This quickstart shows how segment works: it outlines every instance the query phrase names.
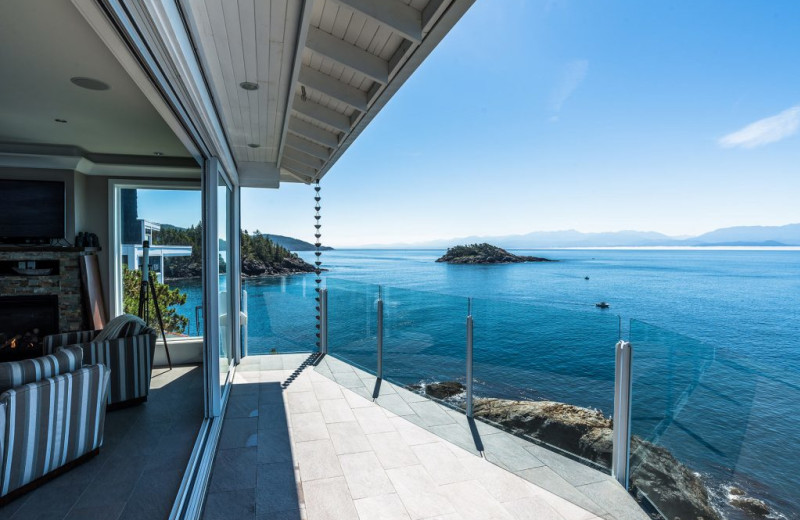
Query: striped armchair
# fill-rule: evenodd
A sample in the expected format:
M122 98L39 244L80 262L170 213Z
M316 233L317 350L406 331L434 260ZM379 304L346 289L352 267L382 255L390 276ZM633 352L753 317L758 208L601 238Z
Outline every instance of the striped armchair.
M23 493L48 478L97 453L103 441L104 422L110 371L104 365L82 366L83 351L79 348L68 348L55 354L33 359L0 364L0 505Z
M103 364L110 369L110 386L108 394L108 409L112 410L145 402L149 393L152 364L156 342L156 331L146 326L137 335L100 341L95 339L101 331L90 331L72 332L46 336L44 340L44 353L49 354L70 346L80 346L83 350L85 362L92 364Z

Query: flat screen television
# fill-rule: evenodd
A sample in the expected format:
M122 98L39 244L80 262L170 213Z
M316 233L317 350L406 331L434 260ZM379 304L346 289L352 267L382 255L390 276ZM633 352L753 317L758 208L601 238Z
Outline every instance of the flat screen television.
M52 240L65 238L65 182L54 181L0 180L0 242L9 244L45 244Z

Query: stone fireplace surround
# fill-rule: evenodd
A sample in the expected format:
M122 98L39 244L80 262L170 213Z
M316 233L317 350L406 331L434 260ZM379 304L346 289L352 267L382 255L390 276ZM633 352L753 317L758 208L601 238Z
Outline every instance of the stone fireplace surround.
M33 275L29 276L16 274L6 269L0 269L0 296L54 295L58 297L58 331L67 331L82 330L85 324L79 263L79 256L84 253L82 248L50 247L20 247L0 246L0 265L6 266L21 261L33 261L40 262L44 265L54 265L58 262L58 268L48 275L38 276Z

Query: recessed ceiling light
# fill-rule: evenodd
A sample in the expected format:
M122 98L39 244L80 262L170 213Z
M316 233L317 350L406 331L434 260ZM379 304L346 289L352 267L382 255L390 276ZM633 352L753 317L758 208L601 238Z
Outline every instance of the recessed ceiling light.
M245 90L252 91L257 90L259 87L258 83L245 81L239 84L241 88Z
M99 80L91 78L85 77L74 77L69 80L77 86L90 90L101 91L110 89L109 85Z
M53 120L58 123L67 123L68 121L64 119L57 118Z
M249 143L248 146L252 148L259 148L260 146L259 144L253 143Z
M152 153L156 156L163 156L164 154L163 152L157 151Z

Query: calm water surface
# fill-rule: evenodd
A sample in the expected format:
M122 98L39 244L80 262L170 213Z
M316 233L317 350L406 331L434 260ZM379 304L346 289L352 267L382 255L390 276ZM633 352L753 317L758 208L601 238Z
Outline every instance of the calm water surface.
M723 495L725 485L737 484L768 500L789 518L800 518L800 469L800 381L800 251L752 250L538 250L515 252L554 259L559 262L484 266L435 264L442 251L342 250L323 253L329 291L331 352L374 371L376 287L362 284L381 284L384 288L386 331L384 364L387 378L404 383L450 379L463 380L464 339L468 297L473 298L471 311L475 321L475 393L513 398L551 399L610 412L613 399L613 345L619 337L632 340L634 347L633 433L669 448L677 457L707 477L713 491ZM249 352L308 350L314 339L313 277L301 276L247 280ZM190 295L185 308L194 328L194 306L200 303L197 281L176 282ZM596 309L595 302L609 301L611 309ZM300 253L310 262L314 253Z

